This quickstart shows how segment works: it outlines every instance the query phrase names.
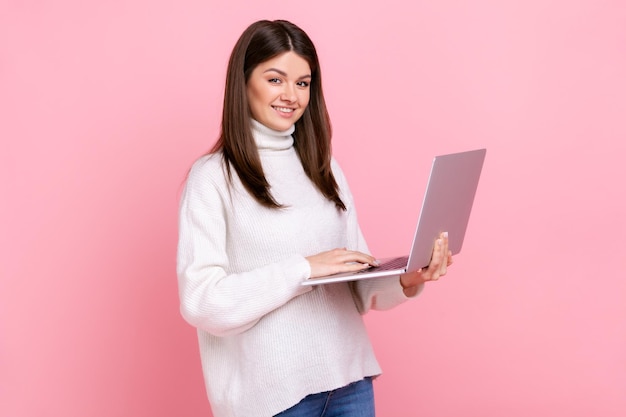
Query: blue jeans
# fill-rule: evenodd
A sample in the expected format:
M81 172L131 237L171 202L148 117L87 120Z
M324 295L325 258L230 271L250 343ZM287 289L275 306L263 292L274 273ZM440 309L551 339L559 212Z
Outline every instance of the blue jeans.
M308 395L304 399L294 406L276 415L275 417L375 417L374 398L372 382L372 378L368 377L367 378L350 384L344 387L331 391Z

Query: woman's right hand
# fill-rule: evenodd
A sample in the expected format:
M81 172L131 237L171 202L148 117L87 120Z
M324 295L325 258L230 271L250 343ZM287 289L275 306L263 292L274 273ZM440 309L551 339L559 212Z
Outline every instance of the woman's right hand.
M379 265L376 259L370 255L361 252L348 250L344 248L339 248L320 253L306 258L310 265L311 269L311 278L326 276L339 273L359 271L370 267Z

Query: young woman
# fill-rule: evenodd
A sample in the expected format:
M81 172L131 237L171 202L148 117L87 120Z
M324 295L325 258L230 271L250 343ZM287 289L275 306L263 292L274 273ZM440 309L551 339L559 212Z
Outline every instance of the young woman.
M228 64L221 132L216 146L192 165L181 201L177 266L182 317L198 329L201 358L209 400L215 417L324 416L375 416L371 378L381 374L361 316L370 309L387 310L417 295L425 282L442 277L452 261L445 234L438 240L429 268L394 278L374 279L309 287L300 285L307 278L362 269L375 264L360 230L352 196L343 173L331 154L331 128L322 90L318 57L313 43L301 29L287 21L258 21L247 28L236 44Z

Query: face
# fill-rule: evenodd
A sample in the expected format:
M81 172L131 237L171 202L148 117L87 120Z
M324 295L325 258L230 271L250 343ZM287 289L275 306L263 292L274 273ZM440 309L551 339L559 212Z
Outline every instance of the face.
M265 126L278 131L288 130L303 114L309 102L310 94L311 71L307 61L295 53L290 51L275 57L260 64L253 70L247 83L247 96L252 117Z

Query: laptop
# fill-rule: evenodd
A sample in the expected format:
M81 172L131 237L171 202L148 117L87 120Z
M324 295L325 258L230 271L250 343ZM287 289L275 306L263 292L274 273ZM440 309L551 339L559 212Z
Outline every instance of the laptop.
M379 266L355 272L341 273L322 277L310 278L301 285L315 285L399 275L426 267L430 262L435 242L442 232L448 232L449 248L453 255L458 254L461 250L467 227L487 149L477 149L469 151L442 155L434 157L411 249L408 255L379 260Z

